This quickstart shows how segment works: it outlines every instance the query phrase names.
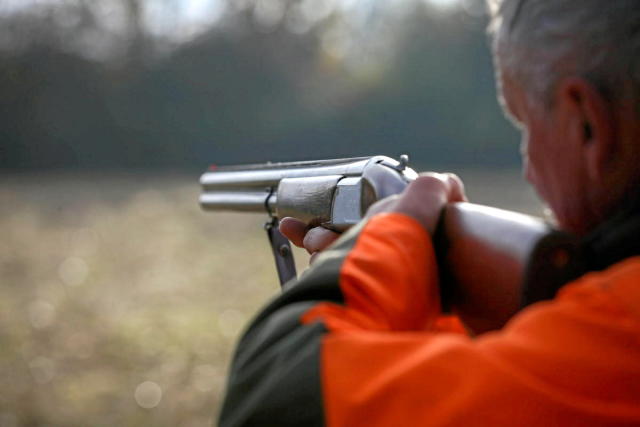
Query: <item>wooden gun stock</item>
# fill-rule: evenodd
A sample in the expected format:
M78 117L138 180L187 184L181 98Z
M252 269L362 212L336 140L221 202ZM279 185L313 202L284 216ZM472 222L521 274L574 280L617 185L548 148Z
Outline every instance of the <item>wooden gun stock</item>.
M476 334L501 328L522 306L539 300L552 297L561 285L579 276L582 267L579 241L574 236L554 230L540 219L519 213L468 203L454 203L446 207L439 227L434 238L439 260L442 299L444 304L452 312L458 315L468 328Z
M435 240L439 260L443 299L453 312L459 315L465 324L476 333L499 328L520 308L523 280L527 263L537 242L551 230L541 220L525 215L484 206L467 203L455 203L446 207Z

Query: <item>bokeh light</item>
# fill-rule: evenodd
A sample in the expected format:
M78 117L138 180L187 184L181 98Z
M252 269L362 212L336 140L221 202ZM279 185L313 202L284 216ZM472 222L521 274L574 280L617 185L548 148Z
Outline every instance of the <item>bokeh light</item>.
M89 268L84 258L72 256L64 259L61 263L58 270L59 276L63 283L69 286L78 286L83 284L87 278L89 272Z
M55 319L55 310L54 306L50 303L46 301L42 300L35 300L29 304L28 309L28 313L30 322L34 328L39 329L43 329L48 327L52 324Z
M155 408L160 402L162 398L162 390L160 386L156 383L151 381L145 381L136 387L134 395L135 399L139 406L143 408L148 409Z

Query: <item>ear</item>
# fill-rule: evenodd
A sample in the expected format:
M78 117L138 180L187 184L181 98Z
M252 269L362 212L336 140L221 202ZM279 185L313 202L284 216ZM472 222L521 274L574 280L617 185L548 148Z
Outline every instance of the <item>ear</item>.
M558 102L562 107L563 115L568 126L567 135L581 152L588 177L593 182L602 182L617 153L617 140L615 136L615 121L612 107L600 91L590 82L583 78L572 77L562 80L557 89Z

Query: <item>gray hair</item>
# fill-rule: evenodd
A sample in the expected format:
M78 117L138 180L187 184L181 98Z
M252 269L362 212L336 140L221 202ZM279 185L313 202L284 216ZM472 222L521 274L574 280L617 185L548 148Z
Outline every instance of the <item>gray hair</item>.
M589 80L612 102L620 101L625 97L635 99L640 109L640 0L487 0L491 18L489 32L493 39L492 43L498 81L501 72L506 72L524 87L531 104L536 107L550 107L555 86L563 77L580 76Z

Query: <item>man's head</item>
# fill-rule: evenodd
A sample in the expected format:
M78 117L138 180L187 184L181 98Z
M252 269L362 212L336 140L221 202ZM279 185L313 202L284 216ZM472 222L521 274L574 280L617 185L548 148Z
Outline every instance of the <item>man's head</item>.
M523 131L522 151L526 176L553 211L561 227L579 233L587 232L609 216L639 190L640 174L640 2L635 0L487 0L492 16L490 29L493 39L494 60L501 101L507 113Z

